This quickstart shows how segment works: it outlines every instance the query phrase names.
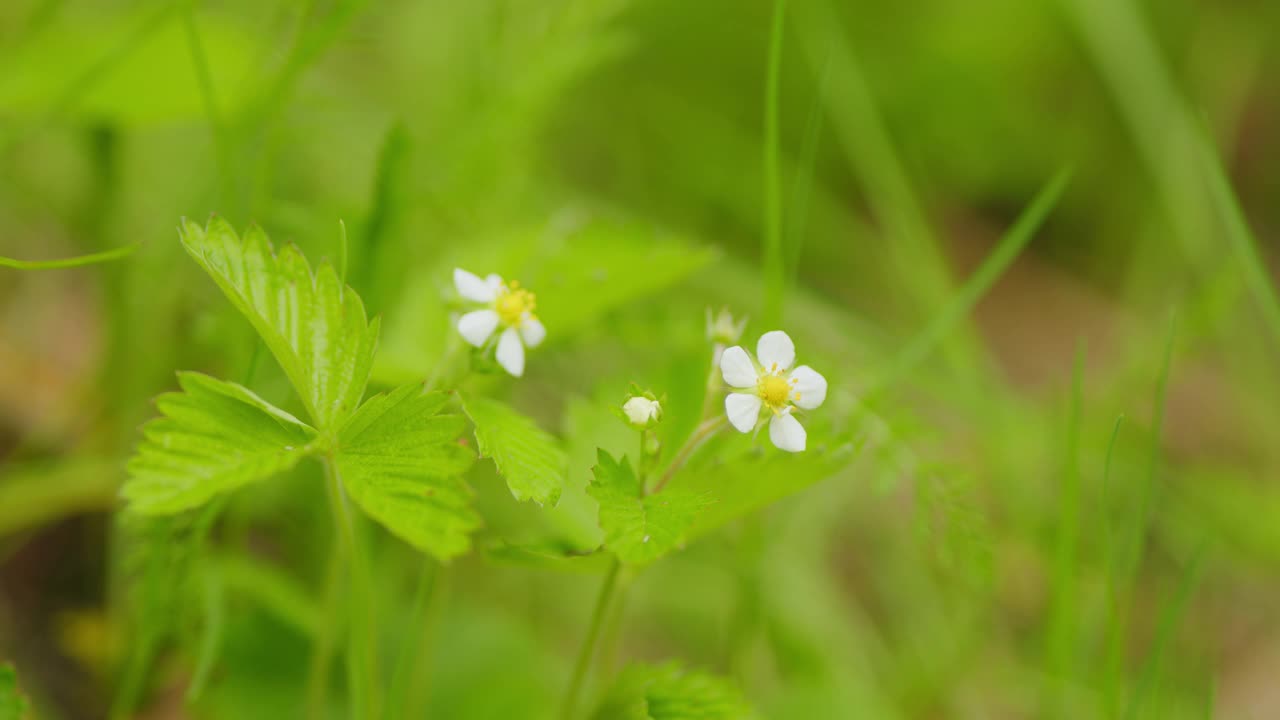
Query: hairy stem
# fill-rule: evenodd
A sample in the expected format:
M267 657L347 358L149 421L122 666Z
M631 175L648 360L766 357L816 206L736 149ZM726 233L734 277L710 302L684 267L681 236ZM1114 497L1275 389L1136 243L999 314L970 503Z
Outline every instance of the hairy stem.
M319 623L318 634L314 642L308 681L307 716L313 720L320 720L327 716L327 694L330 664L332 659L335 629L339 627L338 616L341 606L339 595L343 565L340 541L334 540L335 549L330 556L326 574L323 607L325 616L331 620Z
M697 428L686 443L677 453L671 464L651 492L656 493L660 492L677 472L682 468L692 454L700 445L725 426L727 419L724 415L720 415L705 421Z
M411 620L412 631L404 638L392 677L387 708L384 717L391 719L407 716L405 710L410 678L414 677L420 655L426 648L432 628L429 609L438 584L437 579L441 569L435 559L427 558L424 562L418 581L412 605Z
M590 623L589 629L579 653L570 684L564 700L562 716L564 720L571 720L575 717L576 705L599 637L602 624L615 591L621 566L620 562L615 558L611 564L599 593Z
M373 633L373 611L369 593L370 583L368 568L358 543L355 524L335 465L331 457L322 461L325 468L330 507L339 537L342 555L347 559L349 585L349 609L346 654L347 673L351 703L350 716L354 718L370 718L376 714L372 678L376 676L376 640Z

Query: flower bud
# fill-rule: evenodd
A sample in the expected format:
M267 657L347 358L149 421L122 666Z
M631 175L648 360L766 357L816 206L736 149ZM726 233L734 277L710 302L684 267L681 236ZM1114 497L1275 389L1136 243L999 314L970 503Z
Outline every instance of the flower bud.
M623 404L622 409L628 423L637 429L643 430L654 426L661 420L662 410L661 405L657 400L642 396L633 396Z
M746 325L746 317L736 322L727 308L723 308L713 316L711 309L707 307L706 314L706 329L708 341L718 345L729 346L738 344Z

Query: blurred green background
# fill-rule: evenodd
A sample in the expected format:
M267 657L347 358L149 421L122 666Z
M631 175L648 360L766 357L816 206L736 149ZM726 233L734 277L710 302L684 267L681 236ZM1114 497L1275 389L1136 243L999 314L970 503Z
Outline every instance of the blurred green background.
M1257 0L790 0L780 12L765 0L412 0L249 1L6 0L0 4L0 256L40 261L140 244L113 264L42 272L0 268L0 660L11 660L42 718L96 718L136 702L142 717L301 718L330 531L314 469L233 495L202 545L190 523L138 528L118 518L116 491L153 395L175 387L178 368L244 381L271 399L288 398L284 377L177 241L177 219L218 214L302 247L312 260L339 255L339 219L350 234L350 281L385 323L374 388L428 375L448 333L444 299L454 265L518 278L537 291L549 338L521 380L491 387L564 439L573 462L564 502L552 513L516 504L488 468L472 475L486 524L477 542L599 540L582 489L597 446L625 451L633 441L610 412L631 380L690 403L705 373L704 309L725 306L752 318L747 337L782 326L833 386L824 421L857 437L858 456L829 479L630 578L610 662L675 658L735 677L764 718L1280 717L1280 308L1274 292L1280 201L1280 3ZM553 718L600 581L598 567L535 567L481 549L449 567L430 641L434 660L414 684L423 718ZM374 528L382 630L389 642L405 631L420 558ZM1062 172L1071 179L1056 203L1051 189L1019 233L1009 231Z

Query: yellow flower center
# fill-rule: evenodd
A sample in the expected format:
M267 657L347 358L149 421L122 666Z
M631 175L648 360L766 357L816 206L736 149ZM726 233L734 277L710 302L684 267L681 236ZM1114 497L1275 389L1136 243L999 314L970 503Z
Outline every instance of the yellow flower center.
M519 327L525 318L526 313L530 313L536 308L536 296L527 290L519 287L519 283L513 282L510 287L504 286L500 291L495 303L495 310L498 314L502 323L506 326Z
M793 387L784 376L771 372L760 377L758 381L757 392L767 406L776 411L780 410L787 405ZM772 370L777 371L776 365Z

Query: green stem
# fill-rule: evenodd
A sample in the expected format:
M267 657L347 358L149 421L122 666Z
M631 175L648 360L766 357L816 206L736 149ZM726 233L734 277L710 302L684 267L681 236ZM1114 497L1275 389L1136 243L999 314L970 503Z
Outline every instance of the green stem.
M385 718L392 719L405 716L406 698L408 691L408 679L413 676L421 650L428 645L428 637L432 625L429 621L429 607L437 584L437 576L440 571L438 564L432 558L427 558L418 579L413 601L410 621L413 631L407 635L402 644L392 676L388 704L384 713Z
M704 422L698 427L685 444L679 451L657 485L651 490L651 494L660 492L667 484L679 469L684 465L695 450L716 432L725 426L727 419L724 415L719 415Z
M721 389L721 382L722 378L719 363L720 358L726 348L725 344L717 343L714 348L708 374L702 407L699 418L705 419L715 411L714 403Z
M446 349L424 382L425 390L430 391L437 389L449 375L451 368L457 361L464 347L458 333L450 332L446 341ZM456 383L461 377L454 379Z
M326 576L324 596L324 615L332 620L320 622L313 652L308 683L308 717L314 720L320 720L327 716L326 703L330 663L332 658L334 642L334 632L338 625L337 619L340 607L339 593L343 564L339 541L335 540L335 550L331 554Z
M29 261L0 256L0 267L6 267L21 270L43 270L79 267L107 262L127 257L132 254L141 246L135 243L114 249L91 254L68 258L40 261Z
M372 677L376 676L376 640L372 632L373 618L368 567L358 545L356 529L334 461L329 457L322 462L325 468L329 501L334 523L339 535L342 554L347 560L349 572L349 610L346 655L347 672L351 704L350 715L354 718L369 718L376 714Z
M592 658L606 612L614 594L621 565L616 557L611 564L599 593L587 633L579 654L568 690L565 697L562 716L564 720L572 720L575 716L576 704Z

